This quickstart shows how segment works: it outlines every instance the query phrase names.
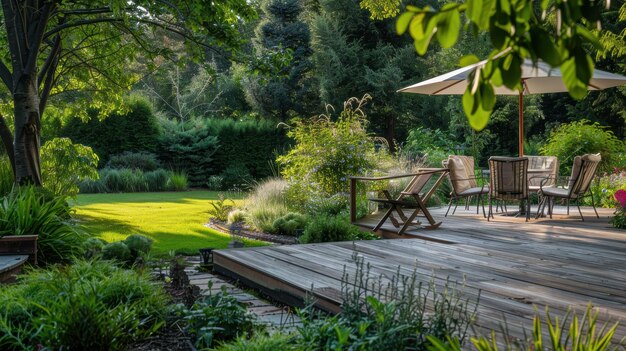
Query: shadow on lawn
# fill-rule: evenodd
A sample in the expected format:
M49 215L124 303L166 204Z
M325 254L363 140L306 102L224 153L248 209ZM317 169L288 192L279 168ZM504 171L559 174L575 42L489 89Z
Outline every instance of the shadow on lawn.
M130 225L126 222L123 221L84 214L78 214L73 217L88 233L94 236L101 236L103 232L109 231L113 231L128 235L136 233L139 234L145 234L138 227Z

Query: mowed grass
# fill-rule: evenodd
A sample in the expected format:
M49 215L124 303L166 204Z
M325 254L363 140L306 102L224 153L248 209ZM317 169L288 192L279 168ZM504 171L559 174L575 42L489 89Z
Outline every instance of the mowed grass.
M129 193L103 194L88 194L78 195L74 203L77 218L88 232L109 242L121 240L132 234L140 234L148 236L154 240L152 252L158 256L172 252L187 254L197 254L199 248L211 247L216 248L226 248L231 239L228 235L204 226L209 220L209 215L207 211L211 208L210 202L218 200L218 193L207 191L190 191L188 192ZM245 246L260 246L266 244L258 241L248 241ZM241 196L233 199L237 204L241 204Z

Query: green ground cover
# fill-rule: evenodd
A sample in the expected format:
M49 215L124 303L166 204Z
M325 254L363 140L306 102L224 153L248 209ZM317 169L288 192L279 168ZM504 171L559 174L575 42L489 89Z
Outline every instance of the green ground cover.
M173 250L179 253L196 254L198 249L205 247L226 248L230 240L229 236L204 226L208 222L210 202L218 199L218 193L207 191L191 191L189 192L127 193L103 194L90 194L78 195L74 203L77 218L88 232L109 242L121 240L132 234L140 234L148 236L154 240L152 252L158 255L166 254ZM265 244L257 241L248 241L245 246L260 246ZM234 196L236 203L241 202L241 196Z

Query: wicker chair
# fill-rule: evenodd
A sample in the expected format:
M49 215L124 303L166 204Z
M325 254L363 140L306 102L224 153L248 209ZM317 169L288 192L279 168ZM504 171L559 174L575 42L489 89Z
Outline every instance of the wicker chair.
M488 194L488 186L479 186L475 175L474 160L472 156L466 156L450 155L447 159L442 161L443 167L449 169L448 178L451 189L449 205L445 217L447 217L453 201L461 199L468 199L477 195L478 201L476 208L476 213L479 214L479 206L482 205L483 213L485 217L485 209L482 200L482 196ZM453 214L455 213L458 206L458 202L456 202Z
M529 191L532 193L538 193L541 187L542 181L544 187L555 186L557 176L558 178L559 165L557 157L553 156L526 156L529 160L529 170L528 175Z
M591 196L593 208L597 218L599 218L593 198L593 194L590 187L598 166L601 161L601 154L587 154L580 156L576 156L574 159L571 176L567 180L567 186L563 187L557 186L545 186L542 184L539 191L540 199L539 210L536 217L538 217L544 212L546 204L548 205L548 212L551 219L555 199L557 198L566 200L567 206L567 213L569 216L569 210L570 200L575 200L577 205L578 210L583 222L584 220L580 207L579 200L584 197Z
M528 158L524 157L500 157L494 156L489 159L490 178L489 197L489 212L487 218L493 218L492 204L493 200L506 202L512 200L525 201L525 207L526 222L530 217L530 208L528 180L527 176L528 164Z

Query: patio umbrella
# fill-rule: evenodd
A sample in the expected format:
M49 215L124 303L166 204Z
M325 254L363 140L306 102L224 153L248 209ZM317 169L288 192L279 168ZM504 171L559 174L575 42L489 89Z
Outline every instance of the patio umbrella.
M519 155L523 157L524 135L524 119L523 96L530 94L555 93L568 91L562 80L562 75L559 68L552 68L546 63L540 60L536 65L527 58L522 65L522 79L523 92L509 89L504 86L494 87L495 95L519 95L519 139L518 143ZM468 83L467 79L469 75L476 67L482 66L488 61L481 62L458 69L413 85L400 89L396 92L403 92L433 95L463 95ZM588 90L600 90L626 84L626 77L621 75L611 73L595 69L588 86Z

